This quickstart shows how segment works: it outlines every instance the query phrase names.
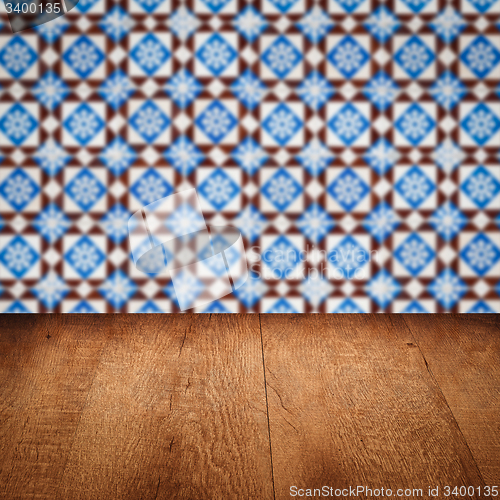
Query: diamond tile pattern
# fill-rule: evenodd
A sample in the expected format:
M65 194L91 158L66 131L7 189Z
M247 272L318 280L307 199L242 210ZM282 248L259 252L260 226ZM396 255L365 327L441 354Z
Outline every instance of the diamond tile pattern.
M141 207L175 191L196 187L208 224L238 226L244 238L250 272L249 280L237 291L203 308L200 312L500 312L500 0L118 0L92 0L81 3L68 14L42 26L13 35L4 14L0 34L0 312L174 312L180 309L170 280L140 273L129 258L127 223L130 215ZM200 291L195 277L179 274L176 278L195 295ZM174 225L188 207L180 207L167 223Z

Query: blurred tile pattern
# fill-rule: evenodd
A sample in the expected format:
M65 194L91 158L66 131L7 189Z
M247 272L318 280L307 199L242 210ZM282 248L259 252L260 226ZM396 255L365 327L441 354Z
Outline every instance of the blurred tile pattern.
M143 206L176 191L196 186L208 224L237 226L244 235L252 277L239 291L201 310L209 312L444 312L500 312L500 0L254 0L122 0L81 0L71 14L13 36L3 14L0 35L0 312L176 312L178 307L172 285L164 278L151 279L137 270L129 257L127 230L128 216Z

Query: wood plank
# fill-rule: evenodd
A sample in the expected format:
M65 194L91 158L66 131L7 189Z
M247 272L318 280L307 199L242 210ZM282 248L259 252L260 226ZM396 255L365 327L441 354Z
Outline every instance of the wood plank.
M22 427L19 422L18 413L20 402L24 399L24 395L29 388L26 383L28 378L28 373L22 369L24 363L35 349L35 342L28 342L33 335L37 319L35 315L0 315L0 442L0 491L0 498L8 498L12 492L9 487L9 478L11 473L15 473L13 464L16 446L19 442L22 431Z
M97 318L91 315L46 315L37 316L2 318L0 325L0 383L2 397L0 403L1 454L0 475L0 494L4 498L40 498L53 499L63 472L83 407L98 363L99 355L106 340L106 317Z
M0 414L19 408L29 388L29 376L33 373L23 369L25 363L29 363L37 346L35 342L41 338L39 333L40 325L35 315L28 314L16 315L2 315L0 317L0 385L1 389L0 408Z
M500 329L498 325L498 315L435 315L432 319L422 315L406 315L405 319L426 359L430 370L440 387L475 458L486 484L500 485Z
M141 315L116 317L115 336L106 349L84 411L58 497L64 499L124 498L129 499L194 499L273 498L262 355L258 315Z
M423 358L402 318L386 315L261 315L276 498L290 498L290 487L308 488L361 486L391 488L394 495L397 488L424 489L423 494L427 497L427 486L461 485L480 486L483 482L465 441L438 387L428 372ZM361 498L370 496L362 493Z

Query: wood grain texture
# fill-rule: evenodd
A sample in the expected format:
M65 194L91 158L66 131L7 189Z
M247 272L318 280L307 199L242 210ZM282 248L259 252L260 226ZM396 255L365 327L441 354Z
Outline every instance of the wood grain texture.
M106 338L107 317L84 316L76 315L30 316L12 316L2 317L0 323L0 382L2 389L2 396L0 400L0 450L2 457L0 464L0 494L2 498L12 499L23 498L54 498L69 454L81 414Z
M498 315L463 316L437 315L201 315L0 315L0 499L106 499L290 499L289 487L358 486L423 489L444 484L472 486L500 483L500 324Z
M261 345L258 316L208 315L182 315L176 316L144 315L140 322L127 315L116 319L114 337L105 350L80 423L60 492L60 499L108 498L145 499L187 499L272 498L271 470Z
M402 318L380 315L305 315L281 316L261 315L265 360L276 499L290 498L290 487L313 488L367 485L373 488L426 488L430 485L482 485L483 481L464 439L437 385L428 372L423 358Z
M432 374L442 391L472 452L486 483L500 485L500 329L497 315L437 315L431 323L421 315L408 315L404 318L426 359Z

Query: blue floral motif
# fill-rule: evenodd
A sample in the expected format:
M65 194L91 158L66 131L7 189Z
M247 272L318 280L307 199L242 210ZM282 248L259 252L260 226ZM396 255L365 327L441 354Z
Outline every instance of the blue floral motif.
M281 35L273 42L261 56L262 61L275 73L278 78L283 79L293 70L302 59L302 55L300 52L285 36Z

